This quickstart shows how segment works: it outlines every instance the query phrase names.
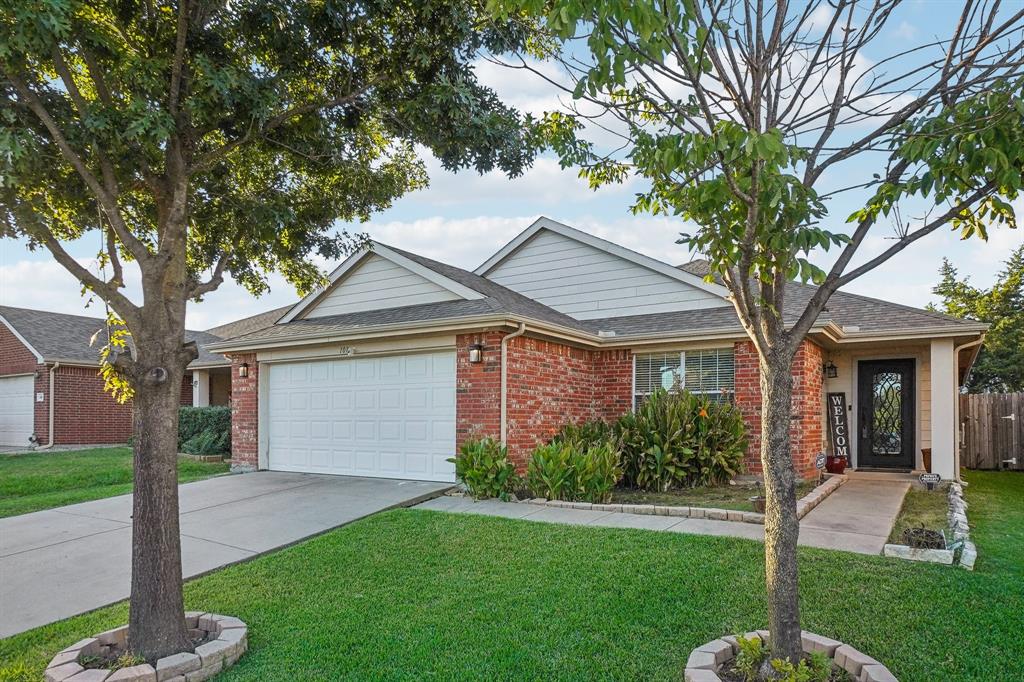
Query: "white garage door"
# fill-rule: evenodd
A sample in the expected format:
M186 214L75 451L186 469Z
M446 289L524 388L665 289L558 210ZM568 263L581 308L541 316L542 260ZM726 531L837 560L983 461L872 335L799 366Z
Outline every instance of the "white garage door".
M395 356L299 362L266 365L268 397L266 417L268 421L269 468L273 470L438 481L454 481L454 465L446 461L455 452L455 352L440 352Z
M29 439L33 432L34 426L33 420L34 406L33 400L34 386L34 376L0 377L0 445L9 446L30 446Z

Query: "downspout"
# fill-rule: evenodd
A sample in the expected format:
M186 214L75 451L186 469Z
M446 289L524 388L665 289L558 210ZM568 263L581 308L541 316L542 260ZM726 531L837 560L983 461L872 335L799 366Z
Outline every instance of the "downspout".
M52 448L55 440L54 427L55 405L56 394L55 389L55 371L59 368L61 363L58 361L51 366L49 373L49 396L48 419L48 442L44 445L34 448L37 450L46 450Z
M955 436L954 459L954 474L955 480L963 485L968 484L960 478L960 472L961 428L960 418L959 397L959 379L958 382L958 393L954 398L954 420ZM985 341L986 332L982 332L978 339L961 345L954 348L954 361L958 362L959 352L965 349L980 345ZM965 381L969 375L974 361L967 366L964 377Z
M517 337L523 335L526 331L526 324L521 322L518 329L514 332L503 337L501 341L500 401L500 441L503 446L507 445L507 358L508 342Z

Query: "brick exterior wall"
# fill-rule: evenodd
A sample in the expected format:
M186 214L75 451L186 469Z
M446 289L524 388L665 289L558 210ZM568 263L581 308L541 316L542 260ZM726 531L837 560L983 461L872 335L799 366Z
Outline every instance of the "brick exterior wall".
M231 464L232 470L255 470L258 466L258 405L259 395L258 391L260 367L255 354L239 354L231 357L232 364L231 369L232 451ZM248 377L239 377L239 368L244 363L248 365Z
M522 335L509 342L507 435L510 458L523 470L534 447L550 438L563 424L599 418L610 421L632 408L633 362L630 349L595 351ZM472 438L500 437L501 340L507 332L489 331L456 336L456 446ZM814 455L822 449L822 351L817 345L805 341L794 362L794 409L799 418L792 423L793 455L798 474L804 477L814 476ZM258 364L254 354L241 354L232 358L232 465L237 468L254 469L258 464ZM747 473L760 474L760 394L757 355L749 341L735 344L736 402L743 414L751 435L745 464ZM475 342L483 345L483 360L478 363L470 363L468 350ZM238 368L244 361L249 367L249 377L238 377Z
M822 349L812 342L804 340L796 355L793 365L793 391L792 406L795 417L790 426L792 456L797 476L810 479L816 472L814 464L815 455L823 449L822 412L824 408L823 398ZM761 395L759 381L760 372L757 354L751 342L745 341L734 344L735 370L735 403L742 413L748 428L749 445L744 464L747 473L763 474L760 455L761 427Z
M11 332L5 324L0 323L0 376L31 373L38 367L35 355Z
M632 359L629 351L590 351L555 342L521 336L509 341L507 378L508 382L507 437L510 458L523 469L534 447L550 438L564 423L613 418L630 409L632 398ZM457 336L457 443L484 436L500 437L500 344L504 332L481 333ZM468 348L475 343L484 344L484 357L482 363L469 363Z

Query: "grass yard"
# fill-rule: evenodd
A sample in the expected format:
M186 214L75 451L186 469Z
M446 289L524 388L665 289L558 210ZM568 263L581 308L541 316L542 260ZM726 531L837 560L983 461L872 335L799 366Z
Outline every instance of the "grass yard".
M11 455L0 455L0 518L81 502L129 493L132 489L132 453L129 447L116 447L71 451L39 452ZM178 469L180 482L197 480L228 471L229 465L225 462L204 463L179 458Z
M766 626L762 545L751 541L644 531L562 526L469 515L403 510L380 514L274 554L197 579L186 586L186 606L240 616L250 625L250 651L217 681L270 680L520 680L679 680L690 649L722 634ZM949 680L1024 680L1024 474L970 473L968 495L981 556L975 571L814 549L801 549L803 624L808 630L840 638L887 663L902 682ZM0 661L36 676L53 653L79 639L127 621L127 607L123 603L0 641Z
M948 491L944 489L938 489L931 491L917 487L911 487L906 496L889 538L889 543L903 544L903 534L906 529L915 528L925 528L929 530L939 531L947 529ZM951 539L947 530L947 538Z
M621 504L649 504L669 506L689 506L749 511L753 511L753 506L749 498L759 493L759 489L754 486L742 485L719 485L692 488L676 489L665 492L654 492L632 489L615 489L612 494L612 503ZM816 485L812 482L800 481L797 487L797 495L798 499L812 490Z

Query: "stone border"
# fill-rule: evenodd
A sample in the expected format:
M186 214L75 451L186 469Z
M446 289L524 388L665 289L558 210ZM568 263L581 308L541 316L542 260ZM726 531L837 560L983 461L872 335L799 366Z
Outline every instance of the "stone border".
M154 667L148 663L112 671L104 669L86 669L80 663L83 656L105 655L112 648L123 648L128 640L128 625L122 626L82 640L64 649L51 660L45 672L45 682L201 682L214 676L236 662L247 649L247 625L237 618L198 611L185 612L185 624L193 636L216 634L215 638L197 647L194 653L184 652L159 659Z
M848 480L847 476L843 474L831 474L825 473L825 482L815 488L802 498L797 501L797 519L801 519L806 515Z
M959 556L959 566L972 571L977 557L976 545L970 539L966 514L967 504L963 497L963 491L960 483L952 481L947 488L948 503L947 526L953 535L952 548L942 549L922 549L900 544L886 544L883 549L883 556L907 560L952 565L957 561L956 545L960 543Z
M952 532L954 544L962 541L962 547L959 553L959 565L968 570L973 570L978 555L976 546L970 538L970 531L966 513L968 505L963 496L963 486L955 480L950 483L948 493L949 506L948 517L948 525Z
M516 502L550 507L624 513L739 522L764 525L764 514L751 512L704 507L640 504L608 504L554 500L548 500L544 498L528 498ZM835 474L826 474L826 481L815 488L797 502L797 515L799 520L846 481L847 476Z
M804 653L822 652L829 656L838 667L846 671L851 677L859 682L898 682L897 678L880 662L837 640L802 630L802 645ZM707 643L691 652L684 671L684 682L721 682L718 672L736 657L740 647L735 636L726 636ZM758 637L767 645L770 637L768 630L759 630L746 633L743 637L747 639Z
M221 462L225 461L225 456L221 455L201 455L179 452L177 457L200 462Z

